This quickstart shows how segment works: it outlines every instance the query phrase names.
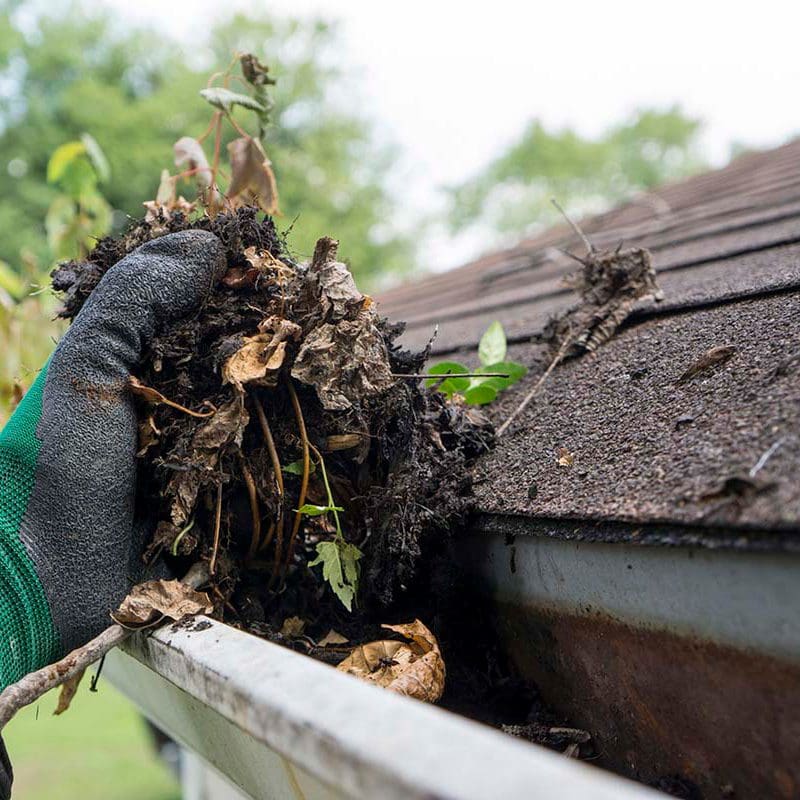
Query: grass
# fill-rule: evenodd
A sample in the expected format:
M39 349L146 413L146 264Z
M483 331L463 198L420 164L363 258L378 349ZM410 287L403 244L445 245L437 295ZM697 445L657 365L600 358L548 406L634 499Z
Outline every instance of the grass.
M180 800L178 783L154 752L143 720L129 702L107 682L101 679L98 694L88 692L88 674L70 709L61 717L51 715L56 703L56 694L52 691L36 704L21 711L5 730L4 736L15 772L14 797L26 800L105 800Z

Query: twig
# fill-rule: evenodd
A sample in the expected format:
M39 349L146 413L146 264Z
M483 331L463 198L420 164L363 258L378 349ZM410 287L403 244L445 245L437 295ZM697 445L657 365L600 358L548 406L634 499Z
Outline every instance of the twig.
M211 575L215 575L216 565L220 541L222 502L222 483L220 479L217 490L216 508L215 515L215 526L214 530L212 555L209 564L209 571Z
M440 379L444 380L450 378L508 378L511 376L507 373L440 373L436 374L430 373L391 373L391 378L418 379Z
M261 523L257 492L254 480L247 466L243 456L240 452L239 457L242 474L244 479L248 494L252 521L252 533L250 545L246 558L249 562L254 557L260 545L261 533Z
M284 496L285 492L282 469L272 433L265 413L259 397L254 396L254 405L271 461L279 495L279 503L277 519L271 527L261 548L266 548L270 543L277 528L282 541Z
M590 254L595 252L595 248L588 238L578 225L568 216L562 207L555 198L551 198L551 202L554 206L562 215L582 241Z
M115 624L110 626L88 643L72 651L60 660L41 669L27 674L17 682L7 687L0 695L0 731L22 708L35 702L47 692L65 683L106 655L110 650L124 642L134 631ZM204 564L194 564L182 581L193 588L197 588L208 580L208 571Z
M754 478L761 469L765 466L767 462L781 446L786 438L782 437L771 445L766 452L764 452L753 467L749 470L749 477Z
M309 442L301 406L295 389L290 379L288 386L290 396L297 422L303 449L303 471L299 499L291 534L287 548L287 554L285 560L285 568L289 565L294 552L295 544L302 519L302 515L299 510L305 504L310 472L310 463Z
M555 368L562 360L573 343L575 337L570 337L564 343L554 357L544 373L520 403L498 429L496 434L498 438L503 435L517 416L524 410L537 394Z

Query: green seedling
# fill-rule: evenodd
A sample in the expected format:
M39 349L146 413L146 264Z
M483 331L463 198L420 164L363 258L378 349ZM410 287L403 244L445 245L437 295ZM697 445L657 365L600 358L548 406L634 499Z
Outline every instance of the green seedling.
M331 490L323 458L317 449L312 444L311 448L317 457L327 496L327 505L323 506L311 504L305 504L299 509L299 513L309 516L318 516L332 514L336 530L333 540L320 542L316 546L317 557L309 563L309 567L322 566L323 579L328 582L335 594L348 611L352 611L353 602L357 595L360 575L360 560L363 554L358 547L346 541L343 534L338 513L345 511L342 507L336 505Z
M520 380L527 372L527 367L516 362L506 360L507 350L507 342L504 330L500 322L495 321L487 328L480 341L478 354L481 366L474 373L472 377L428 378L425 385L442 392L450 399L456 394L463 396L465 403L472 405L485 405L494 401L499 393ZM459 362L445 361L431 367L427 374L444 376L470 373L470 369ZM498 373L507 376L498 378Z

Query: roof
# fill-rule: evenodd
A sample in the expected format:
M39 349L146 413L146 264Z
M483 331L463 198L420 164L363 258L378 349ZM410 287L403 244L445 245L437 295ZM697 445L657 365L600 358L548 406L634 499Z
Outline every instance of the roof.
M477 504L487 526L499 515L548 535L670 541L694 540L709 545L796 547L787 533L800 528L800 213L800 139L774 150L744 155L725 168L660 189L580 224L597 248L649 247L665 300L643 299L613 339L596 352L557 366L541 392L476 468ZM382 314L409 322L404 343L422 347L439 324L433 354L475 364L478 339L492 320L499 319L509 335L509 356L530 366L529 376L486 409L499 426L542 373L547 362L544 348L531 340L553 316L574 304L575 298L562 279L576 267L559 249L579 249L577 238L564 224L512 247L483 257L456 270L432 276L386 293L380 300ZM732 357L682 383L677 379L706 352L721 345L736 348ZM575 456L571 468L558 464L560 447Z

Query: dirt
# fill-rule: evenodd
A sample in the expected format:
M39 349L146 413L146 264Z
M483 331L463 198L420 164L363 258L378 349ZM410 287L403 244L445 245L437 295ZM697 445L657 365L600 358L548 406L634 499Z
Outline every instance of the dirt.
M53 273L53 286L63 294L62 317L74 318L105 272L129 252L155 236L190 228L214 231L225 245L230 270L199 312L156 335L134 378L141 418L139 502L156 510L157 527L145 557L151 562L162 557L178 575L199 559L213 561L215 615L234 625L276 635L288 615L306 619L308 637L321 636L331 627L359 638L426 594L432 575L420 567L427 554L465 516L471 497L470 463L493 445L492 427L478 414L447 402L442 394L424 388L422 380L394 379L391 374L419 373L428 354L402 351L395 343L404 326L380 318L336 260L336 242L321 240L312 268L295 263L270 219L248 208L192 221L179 211L151 213L120 237L102 239L85 262L64 264ZM303 476L283 471L303 460L303 440L289 387L296 391L309 443L322 453L336 505L341 506L344 538L363 552L357 602L350 614L326 585L319 567L309 568L318 544L335 536L329 515L302 517L294 539ZM237 386L233 357L255 338L256 350L282 339L282 361L264 377ZM324 505L327 499L319 468L309 475L305 503ZM280 493L261 419L261 410L274 440L284 489ZM322 359L314 349L320 338L332 335L335 341L322 342ZM292 371L301 373L306 382L291 377Z

